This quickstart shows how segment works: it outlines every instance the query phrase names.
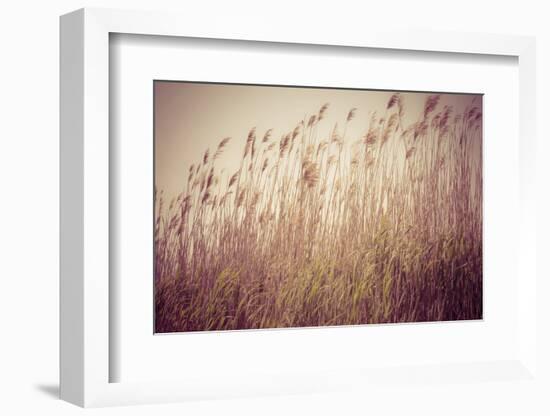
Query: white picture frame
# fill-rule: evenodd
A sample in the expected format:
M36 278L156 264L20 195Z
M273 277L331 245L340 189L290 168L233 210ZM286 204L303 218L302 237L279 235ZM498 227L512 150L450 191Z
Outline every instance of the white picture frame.
M245 41L278 42L282 44L331 45L335 47L375 48L463 54L505 55L518 58L519 69L519 187L520 222L518 226L518 272L522 276L517 295L518 345L517 354L506 360L462 364L448 363L417 369L414 377L439 382L460 380L479 384L486 374L504 374L509 382L523 383L528 379L534 389L541 378L536 358L537 340L535 198L535 97L536 89L535 66L535 40L529 37L481 34L383 31L364 28L333 32L312 23L308 30L250 21L236 30L232 23L220 20L209 27L187 15L100 9L82 9L61 17L61 217L60 394L62 399L83 407L181 401L202 398L236 397L268 394L319 392L360 388L378 382L399 384L399 380L411 377L408 369L383 368L364 371L335 370L322 377L317 374L281 374L276 377L231 384L231 379L222 374L216 381L209 378L141 383L110 382L109 364L114 358L109 347L110 327L109 266L109 186L110 182L109 129L109 34L116 33Z

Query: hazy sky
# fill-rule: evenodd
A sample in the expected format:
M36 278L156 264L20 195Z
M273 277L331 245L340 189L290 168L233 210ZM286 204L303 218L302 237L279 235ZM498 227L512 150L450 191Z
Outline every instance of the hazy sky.
M256 127L258 139L262 138L266 130L273 128L272 138L278 140L282 135L292 131L299 122L317 113L323 104L329 104L326 116L318 125L319 135L329 137L335 123L339 124L341 131L350 108L356 108L355 118L349 123L346 137L350 140L356 140L367 132L371 112L376 111L379 116L384 115L386 105L393 91L344 90L336 89L256 86L155 81L155 184L158 190L164 190L164 197L168 200L183 191L190 165L199 161L208 147L211 153L224 137L232 138L220 160L220 165L227 167L226 175L237 170L249 129ZM433 93L402 93L405 110L404 125L408 125L418 120L422 113L426 97ZM453 105L454 114L459 114L474 100L481 107L481 95L442 94L438 109L446 105Z

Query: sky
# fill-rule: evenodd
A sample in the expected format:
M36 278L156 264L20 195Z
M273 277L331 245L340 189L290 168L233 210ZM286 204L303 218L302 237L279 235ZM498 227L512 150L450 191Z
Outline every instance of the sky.
M207 148L212 153L220 141L227 137L232 138L219 161L226 170L222 175L229 175L238 169L247 135L251 128L255 127L260 140L267 129L273 129L271 137L277 140L283 135L293 130L299 122L317 113L324 103L330 104L325 117L318 125L318 134L329 137L336 122L341 130L350 109L356 108L355 117L348 125L346 136L349 140L355 140L365 135L372 111L376 111L379 116L383 116L389 99L395 91L354 90L317 88L241 85L186 82L155 81L154 92L155 185L158 191L163 191L165 200L171 200L184 190L189 167L201 160ZM405 109L404 126L418 121L422 114L426 97L434 93L401 92ZM459 114L473 102L481 108L481 96L468 94L442 94L438 109L442 109L445 104L453 106L455 114Z

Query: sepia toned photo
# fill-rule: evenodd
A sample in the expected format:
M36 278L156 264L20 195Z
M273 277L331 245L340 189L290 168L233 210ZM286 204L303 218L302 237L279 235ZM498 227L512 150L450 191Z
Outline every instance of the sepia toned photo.
M482 95L467 94L158 81L154 81L154 265L155 333L160 333L446 321L482 319Z

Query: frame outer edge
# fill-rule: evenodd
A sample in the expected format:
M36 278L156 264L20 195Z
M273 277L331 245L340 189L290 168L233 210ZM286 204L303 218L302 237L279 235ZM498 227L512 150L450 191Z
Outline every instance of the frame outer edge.
M84 64L83 91L83 176L82 180L83 216L83 304L83 341L84 345L83 368L84 374L83 407L96 407L102 403L105 392L109 390L109 216L109 35L110 31L102 15L93 10L83 9L83 28L84 38L82 55Z
M60 183L60 357L60 398L69 402L80 406L84 405L84 230L84 201L83 197L84 155L84 16L83 9L60 17Z
M518 149L519 163L521 167L519 182L520 209L519 244L524 244L528 247L536 247L537 221L537 177L536 173L537 135L537 124L536 105L537 100L536 43L534 36L525 41L524 47L519 56L519 140L529 142L530 146L522 146ZM536 250L519 250L518 273L519 278L528 282L528 286L520 286L518 293L518 307L519 319L521 324L518 329L520 335L519 356L524 365L534 377L539 376L538 362L537 312L531 305L537 305L537 255Z

